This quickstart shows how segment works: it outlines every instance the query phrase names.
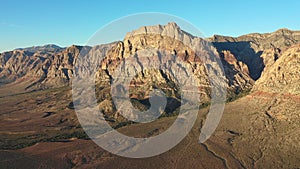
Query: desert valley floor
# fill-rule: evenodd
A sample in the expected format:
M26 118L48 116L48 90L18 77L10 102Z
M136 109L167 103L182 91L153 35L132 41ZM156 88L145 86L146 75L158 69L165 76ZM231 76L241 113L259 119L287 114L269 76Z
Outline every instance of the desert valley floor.
M69 88L56 89L0 97L1 116L0 121L2 125L1 130L1 139L0 164L1 168L68 168L72 167L79 168L108 168L112 165L116 168L131 168L203 168L299 168L300 154L300 134L299 130L300 120L300 98L289 95L279 95L259 92L253 93L227 104L220 124L211 138L202 144L198 143L200 128L209 108L204 108L199 111L198 118L192 130L186 138L173 149L165 153L155 157L143 159L130 159L113 155L100 148L92 141L83 136L84 134L80 128L74 110L69 107L71 100L71 92ZM127 135L138 136L160 133L170 126L176 117L164 117L147 125L134 124L117 129ZM60 100L58 105L57 98Z

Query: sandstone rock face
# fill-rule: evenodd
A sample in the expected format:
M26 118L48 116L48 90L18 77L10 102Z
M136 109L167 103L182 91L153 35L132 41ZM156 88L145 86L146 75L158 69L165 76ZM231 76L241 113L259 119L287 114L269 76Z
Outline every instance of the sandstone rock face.
M160 56L163 51L181 60L191 69L193 74L198 80L197 84L204 100L209 100L210 91L210 83L208 76L207 68L212 65L217 64L208 56L213 56L219 58L222 62L227 84L226 85L229 95L235 95L241 92L250 90L263 71L270 72L269 68L272 68L283 55L291 45L299 43L300 37L300 32L283 29L277 31L273 33L261 34L252 34L241 36L237 38L216 35L208 39L213 45L198 37L195 37L182 30L174 23L170 23L166 25L145 26L138 29L127 34L123 41L91 47L72 46L67 48L63 48L53 45L20 49L0 54L0 85L14 85L23 86L25 90L31 90L45 88L50 88L70 85L73 76L75 63L80 52L84 55L98 52L103 58L93 57L94 60L82 59L80 61L82 66L80 71L85 72L87 76L96 70L96 81L108 85L111 81L115 71L122 62L128 58L131 58L133 62L138 63L140 58L138 55L143 51L151 49L148 57L144 58L146 64L150 64L153 60L161 63ZM170 95L175 95L176 87L169 87L176 83L171 76L173 72L166 74L160 71L156 70L147 69L141 72L127 69L125 72L137 75L131 83L132 87L137 86L141 87L141 90L146 91L156 86L154 84L159 82L158 86L163 86ZM146 97L148 93L142 94L137 94L140 92L132 92L131 98L141 98ZM202 53L195 53L195 48L202 45L209 48L209 50L202 49ZM262 84L263 78L256 83ZM94 65L94 70L89 70ZM280 67L281 71L286 71ZM143 84L153 84L148 86ZM255 87L256 90L261 87ZM198 56L202 57L200 60Z
M26 82L25 90L29 90L42 88L57 87L70 85L73 74L73 67L81 50L86 54L91 53L104 52L105 57L102 61L98 58L94 60L81 60L83 66L81 71L91 74L90 70L91 64L98 65L99 70L96 75L98 81L109 81L113 73L121 61L131 56L137 62L139 57L133 55L140 51L151 48L154 49L152 52L153 57L160 55L160 51L166 51L184 61L190 67L194 74L199 80L198 84L204 98L208 99L209 91L209 82L206 70L206 65L212 65L218 63L200 63L212 60L206 57L213 56L220 57L215 48L208 44L205 40L191 35L182 30L174 23L170 23L166 25L162 25L142 27L132 32L127 34L123 41L105 45L96 46L92 48L86 47L73 46L66 48L62 48L52 45L41 47L36 47L14 50L14 51L2 53L0 57L1 62L0 67L0 76L3 83L11 82L20 84ZM249 76L247 65L237 61L228 63L222 59L227 79L224 79L228 82L227 86L229 90L241 92L243 89L252 87L253 81ZM140 73L141 76L137 76L133 83L141 85L155 81L165 85L171 77L169 75L165 76L162 72L150 70L146 70L143 72L130 72L136 74ZM202 49L202 54L195 54L194 48L200 46L207 46L210 50ZM202 60L196 55L202 55ZM209 50L211 53L207 53Z
M153 88L160 88L162 87L165 93L169 93L169 96L175 96L180 87L175 85L179 80L189 77L181 73L185 71L184 68L179 68L174 65L179 64L180 60L185 63L188 68L190 68L192 75L198 79L197 85L198 85L202 94L203 100L208 101L209 96L209 86L210 86L205 66L201 60L200 56L196 56L195 52L192 48L197 44L205 42L202 39L193 37L183 31L174 23L171 23L165 26L158 25L158 26L143 27L137 30L127 34L123 42L120 42L110 50L107 52L106 56L101 65L102 71L100 71L97 79L100 79L104 77L108 78L112 76L124 59L130 60L133 64L138 63L134 69L129 66L123 70L127 76L132 75L138 75L132 80L131 85L137 87L132 91L131 96L132 98L145 99ZM151 64L156 64L161 65L160 70L148 68L145 67L151 67ZM168 62L169 64L164 63L164 59L169 56L174 58L173 62ZM218 56L214 48L212 48L213 55ZM168 74L162 70L169 70ZM206 63L210 65L214 63ZM174 79L174 74L177 79Z
M278 60L263 72L261 78L257 80L253 88L253 91L263 91L275 93L281 93L299 95L300 93L300 45L295 45L284 51Z
M58 87L65 86L69 84L72 77L73 71L73 65L77 56L82 48L78 46L72 46L65 49L61 48L60 49L51 47L52 48L39 47L22 49L18 49L13 51L7 52L0 54L0 72L1 82L5 84L6 83L11 82L14 84L20 84L24 83L26 89L36 89L52 87Z
M228 50L224 50L219 52L223 63L224 69L229 85L231 89L229 92L232 92L231 95L239 94L240 92L247 91L251 89L255 81L251 78L249 70L248 65L241 61L237 60L237 58Z
M226 77L225 81L227 82L226 87L228 90L229 95L234 95L246 90L250 90L254 83L253 79L249 76L249 71L247 65L235 59L231 61L230 59L221 57L224 53L219 54L215 48L208 42L200 38L191 35L182 30L174 23L170 23L164 26L161 25L142 27L134 31L127 34L123 41L113 45L110 50L108 50L104 59L101 64L101 71L97 72L97 79L100 81L109 81L119 64L126 58L130 58L132 62L137 63L143 61L145 65L149 65L153 62L160 62L157 64L162 64L162 55L166 55L166 52L185 63L192 70L193 74L198 80L197 84L199 88L203 102L208 101L211 93L210 88L210 83L207 70L208 67L217 68L217 62L214 62L212 57L216 57L222 61L224 70ZM143 99L144 96L148 96L147 92L141 95L137 93L143 91L151 91L153 87L157 87L155 83L159 82L159 86L164 86L164 92L169 93L174 96L179 86L175 87L176 82L170 74L165 74L161 71L155 70L145 70L141 72L129 68L123 71L129 74L138 74L132 81L132 86L137 86L141 89L135 88L131 96L133 98ZM141 58L141 51L152 49L148 57ZM180 69L170 73L174 75L185 70ZM140 69L144 68L142 64L136 66ZM168 69L173 70L168 67L162 67L162 69ZM194 50L198 47L204 47L202 49ZM214 70L217 72L221 72L221 70ZM229 56L226 52L226 57ZM222 78L222 75L217 76Z
M241 36L236 38L216 35L209 39L213 42L213 43L220 53L227 53L224 58L228 60L229 59L231 64L235 59L247 65L249 69L249 75L255 80L257 80L252 91L262 91L276 93L282 93L299 94L299 85L298 83L300 74L299 59L299 52L298 52L300 40L300 31L293 31L286 29L281 29L275 32L263 34L258 34L258 33ZM229 57L229 51L233 56Z
M281 29L272 33L260 34L256 33L252 34L244 35L236 38L225 36L216 35L208 39L213 42L214 46L221 52L225 50L229 50L236 58L237 60L242 62L246 64L249 68L249 72L251 77L256 81L260 76L265 67L271 66L281 55L286 49L293 45L300 43L300 31L293 31L286 29Z

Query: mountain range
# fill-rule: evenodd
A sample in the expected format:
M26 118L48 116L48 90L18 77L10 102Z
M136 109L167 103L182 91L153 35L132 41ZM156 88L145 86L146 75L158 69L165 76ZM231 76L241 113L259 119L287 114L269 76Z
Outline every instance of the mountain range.
M300 31L291 31L287 29L281 29L275 32L263 34L254 33L235 38L226 36L215 35L206 39L212 43L222 61L226 75L228 87L233 94L238 94L243 91L252 89L255 82L259 79L261 85L264 78L260 79L261 75L268 71L276 61L281 62L281 56L287 57L289 51L297 52L294 50L289 50L290 47L297 48L295 45L299 43L300 37ZM8 83L11 87L15 86L20 90L26 91L65 86L69 85L73 75L73 67L77 56L82 48L87 48L84 50L91 50L93 47L71 46L66 48L62 48L53 44L51 45L39 46L27 48L20 48L12 51L6 52L0 54L0 82L3 86ZM117 59L128 57L130 51L129 46L133 50L137 51L147 45L153 45L147 37L139 36L133 36L133 34L144 34L152 29L161 29L161 31L170 32L170 36L175 36L184 35L186 39L193 39L193 36L183 31L174 23L169 23L168 25L162 26L143 27L133 32L131 37L125 37L124 41L116 42L113 43L116 47L107 59L110 63ZM168 48L172 47L173 43L170 41L164 44L160 47ZM178 49L177 55L185 55L185 49ZM151 39L153 42L162 40L158 37L154 37L157 39ZM112 73L105 71L107 73L101 76L107 76ZM203 77L203 71L198 74ZM141 43L147 40L148 44ZM255 89L263 89L256 86ZM191 57L189 53L187 57Z
M157 168L186 168L255 168L300 168L300 134L299 129L300 111L300 31L293 31L286 29L281 29L271 33L254 33L236 37L217 35L207 38L196 37L183 30L175 23L169 23L165 25L144 26L126 34L124 40L95 46L78 46L60 47L53 44L24 48L20 48L0 54L0 121L3 126L1 130L0 156L7 160L0 161L1 166L23 166L14 160L15 156L34 167L47 165L57 168L87 168L115 166L121 168L147 168L146 161L151 163ZM182 60L192 71L192 75L196 77L202 105L195 126L183 142L171 150L159 156L147 159L133 160L115 156L96 146L84 133L74 111L74 103L71 90L72 82L76 71L89 77L92 73L90 65L96 65L95 75L97 104L110 125L121 132L139 137L156 135L162 132L172 124L180 106L180 87L175 83L187 77L189 74L180 74L177 79L171 75L184 71L183 67L168 73L153 69L139 70L143 68L143 64L137 64L135 68L126 67L122 70L126 74L135 74L130 83L130 99L134 107L141 110L146 110L150 107L149 98L149 91L159 88L167 95L167 107L164 111L163 117L152 123L148 127L143 124L134 124L118 113L110 95L111 84L115 72L125 59L132 59L136 64L141 62L141 52L146 50L148 55L143 60L146 65L153 62L162 63L162 51L168 51L171 56ZM213 136L206 142L199 145L197 141L201 127L207 114L211 97L211 85L209 77L209 67L212 72L224 71L224 75L217 74L224 82L227 90L225 111L218 128ZM199 60L194 50L200 44L210 48L202 51L207 58ZM215 56L222 64L222 68L217 68L213 66L217 63L208 56ZM89 55L100 51L100 58L84 59ZM175 63L163 64L163 68L167 69L175 65ZM83 65L79 71L75 69L76 64ZM28 162L33 158L37 158L37 162ZM135 125L139 130L142 134L137 131Z

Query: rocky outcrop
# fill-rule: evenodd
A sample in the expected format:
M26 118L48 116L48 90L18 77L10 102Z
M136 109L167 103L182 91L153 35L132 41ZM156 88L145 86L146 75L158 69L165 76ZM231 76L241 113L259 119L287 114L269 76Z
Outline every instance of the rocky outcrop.
M236 38L232 37L225 36L215 35L209 39L214 45L218 50L220 52L225 51L223 50L228 50L235 56L237 60L242 62L246 64L249 68L249 72L251 77L256 81L260 76L265 67L271 66L281 55L286 49L293 45L300 43L300 31L293 31L286 29L281 29L275 32L263 34L255 33L241 36Z
M278 93L298 95L300 94L300 45L295 45L284 51L278 60L263 72L261 78L257 80L253 88L253 91L262 91L274 93Z
M58 49L39 47L20 49L0 54L0 76L2 84L9 83L16 84L20 85L20 84L24 83L24 88L28 90L44 88L53 87L58 87L65 86L69 84L72 77L73 71L73 67L75 60L79 53L82 47L78 46L72 46L65 49L60 48Z
M220 55L222 59L225 73L226 75L226 77L229 83L229 86L233 86L231 88L235 90L231 91L232 93L233 91L232 95L238 94L241 92L246 91L251 89L254 83L254 81L250 76L248 65L247 65L243 62L236 59L236 57L230 52L232 51L225 50L220 52Z

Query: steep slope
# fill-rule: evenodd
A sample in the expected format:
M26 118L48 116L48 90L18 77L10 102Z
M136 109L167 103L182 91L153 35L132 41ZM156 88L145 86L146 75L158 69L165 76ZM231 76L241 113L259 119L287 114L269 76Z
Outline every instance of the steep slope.
M80 52L87 54L91 48L87 47L73 46L64 49L54 45L45 45L47 46L18 49L0 54L0 81L2 85L8 83L7 87L16 88L20 91L30 91L38 89L58 87L70 85L73 74L73 67ZM170 23L164 26L160 25L143 27L137 30L127 34L123 41L110 44L104 60L99 68L103 71L98 72L97 77L100 81L108 81L114 70L122 60L130 56L134 59L134 54L143 50L153 48L152 54L157 55L159 50L163 50L183 60L191 67L195 75L201 81L199 86L202 86L201 92L203 93L203 98L209 99L209 84L205 64L199 62L199 58L190 47L197 47L197 43L202 44L207 43L206 46L209 46L211 54L204 52L203 56L210 55L214 55L218 58L218 54L215 49L202 39L191 35L182 30L174 23ZM247 65L235 59L229 59L233 56L229 53L227 53L225 59L221 58L224 68L227 80L227 85L230 95L234 95L242 91L251 89L254 82L250 76ZM162 81L165 85L167 80L163 74L156 72L153 81ZM98 63L99 59L98 60L88 61L83 61L83 71L88 72L91 63ZM92 52L99 52L105 45L94 46ZM134 72L146 75L151 79L150 75L152 70L146 70L146 72ZM141 81L141 79L146 77L139 76L140 82L136 82L141 84L146 82L145 80ZM207 65L215 63L207 63Z
M17 89L21 92L22 91L29 91L37 89L49 88L65 86L69 84L72 77L73 72L72 71L74 62L79 53L81 49L85 48L89 49L88 47L72 46L65 49L55 47L51 46L35 47L31 48L19 49L13 51L1 53L0 56L0 84L5 85L6 88Z
M278 60L271 66L266 69L265 70L262 74L262 75L256 82L253 88L253 91L261 91L275 93L283 93L288 94L299 95L300 93L300 45L296 45L291 47L284 52L282 54Z
M250 96L254 98L257 104L261 105L260 108L264 115L272 120L287 121L293 121L298 118L299 111L297 109L299 106L299 98L300 86L299 82L300 74L299 48L300 38L300 31L292 31L285 29L281 29L275 32L264 34L258 34L258 33L241 36L236 38L216 35L210 39L221 54L226 58L226 54L232 53L231 60L235 59L247 65L249 69L249 73L251 77L256 80Z
M286 49L293 45L300 43L300 31L293 31L286 29L280 29L275 32L271 33L262 34L256 33L245 35L236 38L225 36L215 35L209 39L214 45L218 50L221 53L228 50L234 55L237 60L242 62L246 64L249 68L249 72L251 77L256 81L260 76L265 67L271 66L281 55Z
M215 66L212 58L204 58L208 55L213 55L222 61L222 65L225 73L228 92L236 94L244 90L250 89L254 81L250 77L247 71L247 65L240 63L236 60L226 59L222 58L217 51L213 46L202 39L191 35L182 30L174 23L170 23L165 26L161 26L143 27L126 35L124 42L129 42L134 51L141 47L144 48L148 46L158 46L155 48L171 51L178 57L190 64L196 77L201 80L199 86L209 86L209 82L207 77L207 73L208 65L212 65L213 69ZM207 54L208 50L202 49L203 53L199 53L195 54L192 48L198 43L204 47L208 47L213 54ZM148 37L143 35L151 35L152 31L162 35L147 39ZM161 36L166 36L173 38L169 40L161 39ZM178 45L174 39L181 42L186 46ZM191 66L196 63L195 67ZM162 42L158 45L157 42ZM208 88L206 91L202 91L207 93ZM200 61L199 58L203 58ZM220 72L222 70L216 70ZM125 53L129 51L125 51Z
M78 69L82 76L89 76L89 69L99 68L96 74L96 81L98 85L96 88L100 110L105 114L106 118L114 122L120 120L124 120L115 109L110 94L110 82L114 80L115 71L122 74L115 78L119 81L128 79L131 75L135 75L130 83L130 93L125 93L124 88L122 87L116 92L123 97L129 96L135 106L146 111L149 106L149 93L154 89L160 89L165 93L168 100L167 105L168 109L164 111L168 115L174 113L178 107L181 98L180 87L177 81L184 81L184 78L195 77L202 105L210 102L211 93L212 93L208 69L212 72L217 72L216 77L224 80L226 84L224 85L228 92L228 97L233 97L240 92L251 89L254 82L249 75L247 65L237 61L236 59L232 59L230 54L226 55L226 58L221 58L214 47L208 42L198 37L194 37L183 31L174 23L170 23L166 25L145 26L127 34L123 41L118 42L111 44L93 47L88 53L84 53L82 59L78 59L77 64L81 65ZM222 66L218 67L217 59L221 60L224 66L225 76L221 72ZM160 70L148 68L142 71L143 68L152 65L160 65ZM164 62L167 57L175 58L167 62ZM187 73L185 66L191 70L191 73ZM99 66L99 58L104 57ZM108 49L103 55L102 49ZM124 67L124 63L130 64ZM120 67L121 65L122 70L118 71ZM124 80L121 84L125 84ZM86 59L88 55L90 58ZM197 48L201 48L196 51ZM168 70L168 72L163 71Z

